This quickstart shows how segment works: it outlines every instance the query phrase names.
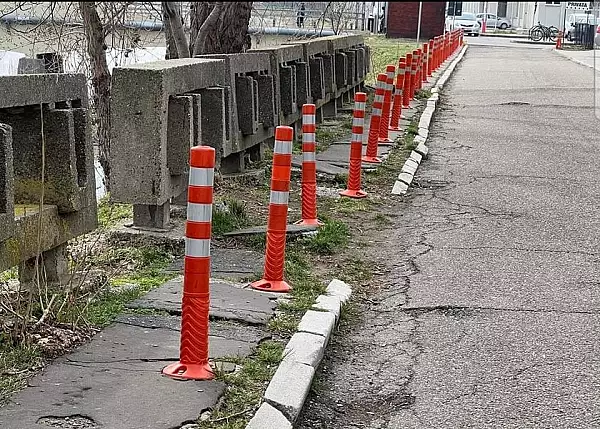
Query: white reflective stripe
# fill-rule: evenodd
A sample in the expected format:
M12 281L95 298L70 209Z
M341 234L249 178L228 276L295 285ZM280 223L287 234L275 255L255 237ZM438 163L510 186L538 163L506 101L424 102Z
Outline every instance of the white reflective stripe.
M190 167L189 178L189 185L196 186L213 186L214 180L214 168L206 168Z
M372 116L380 116L381 114L381 109L377 108L373 108L372 111Z
M310 162L314 162L316 161L316 157L315 152L311 152L313 151L309 152L303 152L303 161Z
M402 88L396 88L395 90L395 94L398 95L402 95L403 91Z
M283 154L291 154L292 152L292 142L275 140L274 151L274 153Z
M191 221L200 222L210 222L212 219L212 204L204 204L194 203L188 202L187 209L187 220Z
M315 133L303 133L302 140L303 143L315 143L316 141L315 137Z
M289 192L281 191L271 191L270 194L270 203L275 204L288 204L289 196Z
M374 102L383 102L384 98L384 95L380 95L378 93L375 97Z
M352 141L355 142L362 142L362 135L360 134L353 133L352 136Z
M353 127L358 126L364 126L364 118L360 118L356 117L352 119L354 120L353 121L352 125Z
M210 257L210 239L202 239L186 238L185 247L185 255L192 257Z
M315 123L315 115L309 114L311 115L303 115L303 124L312 125L316 124Z
M364 111L366 107L366 102L356 102L355 105L355 110L359 110Z

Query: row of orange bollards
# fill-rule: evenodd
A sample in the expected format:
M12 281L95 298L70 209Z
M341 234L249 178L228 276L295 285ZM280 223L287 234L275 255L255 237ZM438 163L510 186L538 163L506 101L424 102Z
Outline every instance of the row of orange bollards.
M215 150L208 146L196 146L190 150L190 163L182 307L182 319L179 361L164 368L162 374L177 379L211 379L215 376L208 360L210 284L210 252ZM463 42L463 34L460 29L428 41L420 48L399 59L398 65L387 65L385 73L378 74L370 120L366 153L362 155L367 94L360 92L355 93L347 188L339 194L344 197L363 198L368 195L361 188L361 176L362 162L379 163L378 146L393 144L388 131L399 131L403 108L408 108L416 93L428 79ZM255 289L273 292L288 292L292 287L284 280L284 270L293 138L293 128L286 126L277 126L275 133L264 272L262 279L250 285ZM316 105L306 104L302 108L303 151L302 176L302 218L297 224L320 225L317 215L316 192Z

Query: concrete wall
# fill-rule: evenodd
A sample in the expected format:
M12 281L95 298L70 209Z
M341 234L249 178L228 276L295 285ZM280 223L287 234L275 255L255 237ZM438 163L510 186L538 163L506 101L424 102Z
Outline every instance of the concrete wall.
M21 281L29 281L33 275L33 261L38 251L38 225L41 216L42 229L39 233L44 268L48 281L62 281L68 273L64 250L68 240L93 230L97 225L97 210L93 164L93 153L88 124L88 101L85 76L72 74L27 74L15 76L0 76L0 171L0 271L20 264ZM45 180L43 187L45 204L41 214L39 208L42 185L42 142L45 147ZM42 141L42 126L44 137Z
M292 125L299 131L302 104L313 103L317 105L317 120L336 115L338 107L345 101L350 102L356 89L361 87L369 67L369 52L361 36L332 36L307 41L291 42L280 47L256 49L243 54L211 55L190 59L163 61L114 68L112 80L111 157L112 166L111 197L112 201L134 204L134 227L167 228L169 223L169 207L172 200L182 196L187 189L188 153L191 145L209 145L216 148L219 167L224 172L243 171L246 160L260 160L266 146L272 144L275 128L279 125Z

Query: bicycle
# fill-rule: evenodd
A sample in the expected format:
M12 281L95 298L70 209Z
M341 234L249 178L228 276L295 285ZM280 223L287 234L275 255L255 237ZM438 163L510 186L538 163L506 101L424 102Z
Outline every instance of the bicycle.
M539 21L538 24L533 27L529 29L529 39L537 42L543 39L544 41L549 40L555 43L559 31L557 27L551 26L549 27L542 25Z

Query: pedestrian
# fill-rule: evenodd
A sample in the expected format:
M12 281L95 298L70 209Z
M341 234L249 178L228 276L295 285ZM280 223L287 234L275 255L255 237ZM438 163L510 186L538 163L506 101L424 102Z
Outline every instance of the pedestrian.
M304 26L305 9L305 5L304 2L302 2L297 12L297 24L298 28L303 28Z

